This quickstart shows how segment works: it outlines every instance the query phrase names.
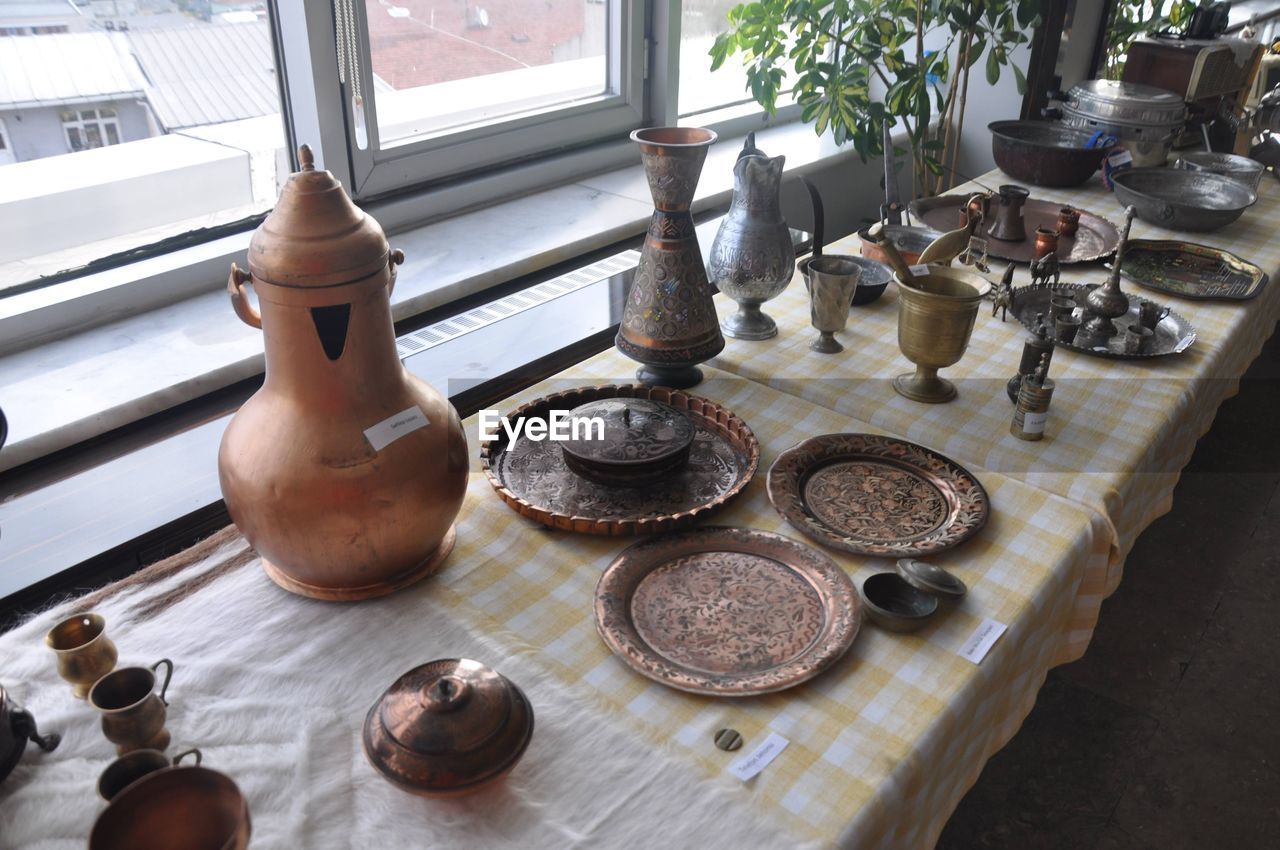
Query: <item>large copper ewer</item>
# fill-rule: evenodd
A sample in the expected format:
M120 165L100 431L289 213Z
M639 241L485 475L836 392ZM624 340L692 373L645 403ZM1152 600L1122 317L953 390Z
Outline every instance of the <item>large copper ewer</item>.
M233 266L228 286L236 314L265 335L265 385L235 414L223 438L219 455L220 485L232 519L261 556L268 575L287 591L321 599L354 600L391 593L438 570L456 540L453 523L461 505L467 478L467 445L457 413L444 396L406 371L397 356L389 297L403 253L391 250L380 226L356 207L330 172L315 170L310 149L300 149L301 171L290 177L275 208L252 237L248 274ZM250 282L258 295L260 315L245 295Z

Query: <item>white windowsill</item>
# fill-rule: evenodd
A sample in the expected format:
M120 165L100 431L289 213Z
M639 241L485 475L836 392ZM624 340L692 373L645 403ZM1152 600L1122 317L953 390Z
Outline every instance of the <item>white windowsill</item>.
M0 455L1 472L262 372L262 333L241 324L232 311L222 284L166 306L129 316L127 306L112 306L112 289L130 282L122 268L93 283L69 282L86 299L86 312L120 310L122 317L66 337L0 356L0 403L9 419L9 440ZM393 314L399 320L438 307L455 299L642 234L652 213L652 202L642 168L637 164L391 235L391 245L406 252L393 297ZM818 138L808 124L790 123L758 131L757 144L771 154L786 154L789 175L836 158L857 159L851 149L839 150L828 136ZM732 166L743 140L723 137L709 152L698 189L694 212L726 206L732 189ZM247 251L249 233L191 249L193 259L206 259L211 279L224 281L229 269L212 267L230 250ZM155 258L146 276L152 287L164 287L164 258ZM40 291L6 300L36 299Z

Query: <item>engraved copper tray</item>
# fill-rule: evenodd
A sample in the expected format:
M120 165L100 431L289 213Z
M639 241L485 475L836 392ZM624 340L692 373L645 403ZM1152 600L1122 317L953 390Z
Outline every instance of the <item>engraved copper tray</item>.
M742 528L709 527L645 540L624 550L603 573L595 592L595 620L599 634L615 655L640 674L681 691L718 696L746 696L779 691L802 683L829 667L849 649L861 626L861 603L849 576L825 554L805 544L777 534Z
M1077 344L1083 337L1079 336L1071 343L1053 339L1057 346L1089 355L1110 359L1147 360L1182 353L1196 341L1196 331L1189 321L1178 313L1171 312L1157 323L1150 351L1139 353L1125 353L1122 330L1125 326L1139 321L1140 304L1151 300L1126 291L1129 302L1129 313L1112 321L1118 332L1103 343L1093 346ZM1033 286L1014 288L1010 312L1029 330L1035 331L1036 315L1050 316L1050 297L1058 294L1067 295L1082 303L1090 290L1097 285L1063 284L1055 287ZM1075 313L1083 318L1083 310L1078 307Z
M1126 246L1120 273L1127 279L1147 288L1194 300L1246 300L1256 297L1268 283L1268 275L1258 266L1222 249L1185 241L1130 239Z
M986 524L990 510L988 495L980 482L963 467L930 449L899 439L869 434L845 433L813 437L782 453L768 471L767 492L772 505L792 526L824 544L856 554L900 558L926 555L949 549L970 538Z
M488 479L503 500L515 511L550 527L580 533L615 536L666 532L684 528L725 505L749 483L759 467L760 448L756 437L744 421L730 411L703 398L667 388L636 385L608 385L577 388L533 400L506 414L512 424L525 417L546 418L550 410L571 410L584 403L604 398L641 398L665 403L687 414L697 428L687 464L672 476L640 487L624 487L593 482L568 469L559 443L550 440L532 441L520 435L512 446L501 428L496 439L481 445L481 461Z
M988 240L988 256L1018 263L1030 263L1035 257L1035 229L1042 225L1056 230L1059 213L1065 203L1031 198L1024 203L1023 213L1027 239L1020 242L1011 242L990 237L986 232L993 222L998 199L993 197L991 214L980 228L979 235ZM1060 237L1057 253L1059 261L1063 265L1098 261L1112 255L1121 239L1118 228L1106 218L1076 207L1080 213L1079 225L1076 235ZM911 214L933 228L946 232L958 227L959 210L968 202L970 195L955 194L913 200L908 208Z

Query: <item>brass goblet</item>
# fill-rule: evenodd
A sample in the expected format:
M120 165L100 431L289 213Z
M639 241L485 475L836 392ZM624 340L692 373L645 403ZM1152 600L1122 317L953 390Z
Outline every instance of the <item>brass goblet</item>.
M861 267L852 259L835 254L813 258L809 263L805 283L810 295L811 309L811 323L820 335L808 346L811 350L821 353L839 353L844 347L834 338L834 333L845 328L848 318L852 301L860 279Z
M45 643L56 653L58 674L72 685L75 698L85 699L92 685L115 668L118 656L117 648L105 633L106 626L105 619L97 613L81 613L60 621L46 634Z
M931 265L928 274L914 277L909 285L898 279L898 302L899 308L898 339L901 350L916 366L916 372L897 376L893 381L894 390L907 398L924 403L948 402L957 395L955 385L937 376L937 369L957 364L966 350L979 308L984 279L973 272Z

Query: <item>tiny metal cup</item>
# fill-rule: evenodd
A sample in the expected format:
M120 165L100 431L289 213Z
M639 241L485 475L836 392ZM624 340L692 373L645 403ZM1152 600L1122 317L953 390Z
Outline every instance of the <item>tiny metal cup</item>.
M1072 298L1063 296L1052 296L1050 303L1050 317L1055 323L1060 316L1073 314L1078 305L1076 301Z
M1069 312L1058 316L1055 320L1055 327L1056 335L1058 340L1069 344L1073 342L1082 324L1082 319Z
M71 683L76 698L85 699L94 683L114 669L118 656L117 648L105 633L105 619L97 613L81 613L60 621L46 634L45 642L55 653L58 673L65 680Z
M175 755L171 760L161 751L153 749L145 749L135 750L119 757L105 769L98 780L97 789L101 798L109 802L123 790L144 776L167 767L179 765L182 760L188 756L193 756L195 765L199 766L203 758L199 749L192 748Z
M1080 212L1072 207L1065 206L1060 209L1058 220L1058 231L1061 236L1074 236L1078 229L1080 217Z
M1055 254L1058 248L1059 236L1059 231L1042 226L1035 230L1035 259L1039 259L1050 254Z
M169 745L170 735L165 727L166 711L165 694L173 672L173 663L168 659L162 659L149 667L126 667L118 669L100 679L90 690L88 699L91 706L101 713L104 736L115 744L120 755L139 749L153 749L163 751ZM156 669L163 665L167 667L159 695L155 693Z
M852 299L857 288L861 270L858 264L849 259L836 256L825 256L812 259L805 283L809 291L811 304L811 320L813 327L819 331L819 336L808 346L811 350L822 353L839 353L844 347L834 338L834 333L845 328L848 318Z
M1154 336L1153 330L1138 323L1127 325L1124 340L1124 349L1126 354L1133 354L1146 353Z
M1149 329L1154 330L1163 319L1168 316L1170 312L1170 308L1161 306L1153 302L1148 301L1144 301L1140 303L1139 315L1139 319L1142 326Z

